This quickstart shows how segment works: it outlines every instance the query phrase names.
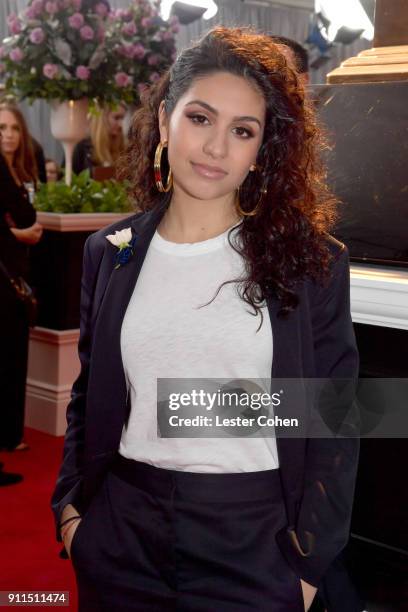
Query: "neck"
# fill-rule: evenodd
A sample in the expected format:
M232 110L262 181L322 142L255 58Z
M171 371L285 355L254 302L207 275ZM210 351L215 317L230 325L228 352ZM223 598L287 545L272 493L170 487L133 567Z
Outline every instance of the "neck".
M228 194L224 197L213 200L200 200L180 191L175 187L169 207L157 228L161 236L167 240L178 243L193 243L210 239L222 233L241 219L234 207L235 194Z

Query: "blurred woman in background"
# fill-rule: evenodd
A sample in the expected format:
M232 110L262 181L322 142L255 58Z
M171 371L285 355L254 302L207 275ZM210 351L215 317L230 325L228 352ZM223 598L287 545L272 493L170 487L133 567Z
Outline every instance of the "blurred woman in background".
M55 160L49 158L45 160L46 176L47 183L59 181L63 175L62 171L59 165Z
M123 105L119 105L114 111L108 108L103 109L99 115L91 117L90 124L90 137L79 142L74 149L73 158L73 169L74 173L78 174L85 169L89 169L92 176L95 168L102 167L111 167L113 173L117 161L125 146L125 140L123 132L123 122L127 108Z
M1 184L0 207L0 261L2 265L0 272L0 298L2 306L2 315L0 319L0 383L2 392L0 418L0 448L8 450L25 450L29 447L23 440L25 393L28 353L29 323L25 305L18 297L8 277L17 278L27 278L29 267L29 245L35 244L40 240L42 233L42 226L36 222L36 214L33 204L34 194L38 179L37 168L32 141L23 116L20 110L11 104L3 103L0 107L0 180Z

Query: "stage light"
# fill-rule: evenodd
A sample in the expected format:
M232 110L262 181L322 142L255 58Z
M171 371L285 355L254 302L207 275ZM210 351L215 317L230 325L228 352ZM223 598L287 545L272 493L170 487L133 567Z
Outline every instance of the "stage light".
M163 19L168 20L171 13L177 14L178 11L181 12L185 11L186 17L190 13L193 18L188 20L191 21L202 16L206 20L210 19L216 15L218 11L218 7L214 0L162 0L160 12ZM198 9L195 12L194 9Z
M322 16L323 19L327 20L327 39L331 42L340 42L347 44L359 37L360 35L368 40L372 40L374 35L374 27L362 5L361 0L343 0L340 2L337 0L315 0L315 13Z

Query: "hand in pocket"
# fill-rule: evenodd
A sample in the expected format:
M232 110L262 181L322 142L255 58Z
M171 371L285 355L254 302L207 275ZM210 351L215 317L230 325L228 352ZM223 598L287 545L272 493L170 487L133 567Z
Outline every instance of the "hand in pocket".
M304 581L301 578L300 580L302 588L304 603L306 612L308 611L312 603L314 598L317 591L317 588Z
M63 539L63 542L68 555L71 560L71 545L77 529L82 519L78 519L74 521L73 521L69 529L67 530Z

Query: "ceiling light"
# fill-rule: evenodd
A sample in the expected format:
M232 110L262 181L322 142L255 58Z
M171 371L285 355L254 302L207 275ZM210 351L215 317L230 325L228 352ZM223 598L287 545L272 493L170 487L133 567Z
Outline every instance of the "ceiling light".
M160 12L163 19L168 20L172 12L177 14L177 11L185 11L187 16L190 6L190 15L197 15L197 18L202 16L205 20L210 19L215 16L218 10L218 7L214 0L162 0ZM199 10L196 11L192 10L195 8ZM195 20L193 18L189 21Z
M315 0L315 13L322 15L328 21L327 34L328 40L332 42L342 42L346 44L353 41L361 35L368 40L372 40L374 35L374 27L362 5L361 0L343 0L340 2L337 0Z

